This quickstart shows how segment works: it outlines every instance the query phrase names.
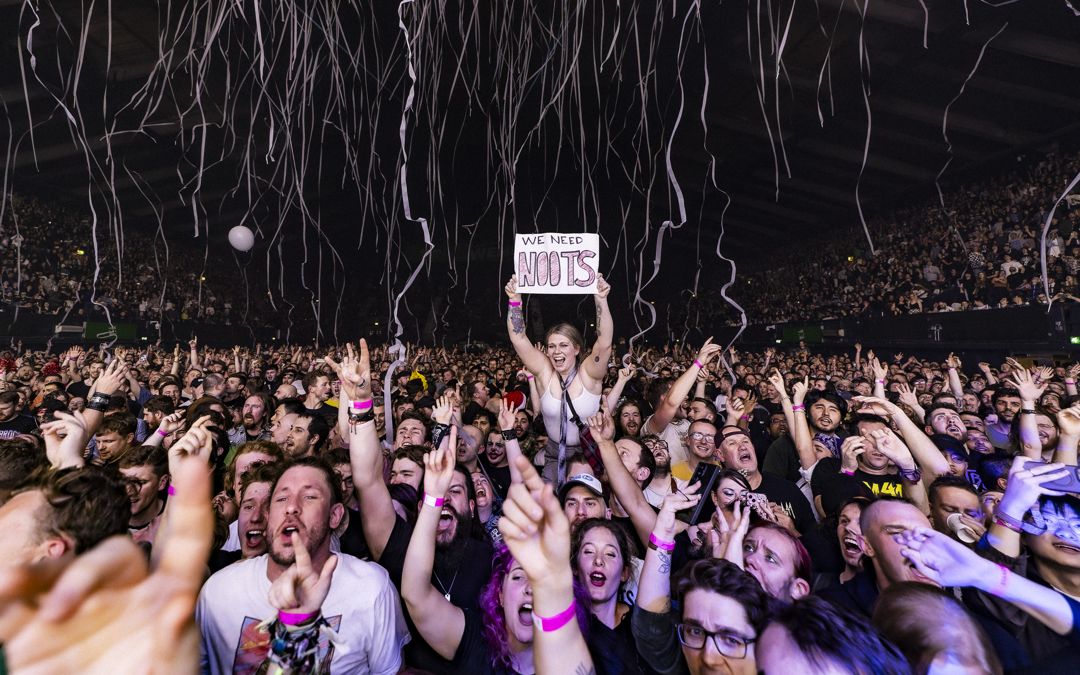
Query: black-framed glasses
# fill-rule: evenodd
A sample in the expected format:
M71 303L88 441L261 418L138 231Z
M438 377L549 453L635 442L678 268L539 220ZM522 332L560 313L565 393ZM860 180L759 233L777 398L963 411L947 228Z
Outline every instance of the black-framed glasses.
M692 624L680 623L676 625L679 642L688 649L699 650L704 648L707 640L711 639L714 646L720 654L733 658L741 659L746 657L748 646L757 640L729 631L710 632L699 626Z

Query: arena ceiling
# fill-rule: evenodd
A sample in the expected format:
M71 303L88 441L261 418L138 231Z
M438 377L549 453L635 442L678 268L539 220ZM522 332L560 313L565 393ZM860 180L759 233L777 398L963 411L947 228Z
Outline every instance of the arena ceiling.
M419 222L404 217L402 184L407 188L414 216L427 217L433 242L428 272L460 284L480 272L462 266L474 257L493 278L512 231L597 229L606 240L612 276L623 272L625 287L644 284L633 269L652 263L658 238L664 245L660 263L671 284L684 284L694 268L720 269L714 250L723 225L722 253L752 263L781 246L861 228L855 189L867 220L893 206L931 198L935 178L949 159L943 120L953 154L943 184L1006 167L1020 155L1075 144L1080 116L1080 3L1049 1L923 3L918 0L752 0L745 2L553 2L544 10L531 3L416 2L148 3L27 2L0 0L3 66L0 83L8 130L7 181L14 189L86 205L121 227L161 228L170 238L208 234L212 240L240 221L256 226L269 251L298 233L350 261L357 256L401 286L426 249ZM411 88L415 98L404 127L410 159L406 182L400 181L402 111Z

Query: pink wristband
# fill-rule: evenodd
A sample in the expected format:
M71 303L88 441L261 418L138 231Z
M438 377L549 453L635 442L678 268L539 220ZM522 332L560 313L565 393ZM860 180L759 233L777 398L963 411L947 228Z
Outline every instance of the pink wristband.
M445 502L445 498L438 498L431 495L425 494L423 500L423 505L435 508L441 508Z
M320 613L318 611L310 613L292 613L281 611L279 610L278 617L281 622L286 625L293 626L305 623Z
M847 476L854 476L854 470L850 470L841 468L840 473L841 473Z
M571 603L567 609L552 617L545 618L533 613L534 625L544 632L552 632L561 628L575 618L576 612L576 601L572 600Z
M520 301L512 301L512 300L508 303L510 307L518 307L522 306Z
M655 534L650 534L649 541L652 544L657 548L669 552L669 553L673 551L675 547L675 542L662 540L656 537Z
M805 411L805 405L803 404L799 404L797 405L793 405L792 407L792 411L795 412L801 411Z
M526 378L530 381L534 379L534 376L532 375L527 375Z
M885 380L883 379L875 379L875 382L879 384L885 384Z
M167 489L167 493L169 496L173 496L176 494L176 490L174 486L175 485L170 484Z
M697 366L699 368L703 368L703 364L697 359L694 359L693 364Z
M156 430L156 433L163 438L167 437L169 432L165 432L160 428Z
M367 401L356 401L352 402L352 409L357 410L365 410L370 409L373 405L373 401L369 400Z

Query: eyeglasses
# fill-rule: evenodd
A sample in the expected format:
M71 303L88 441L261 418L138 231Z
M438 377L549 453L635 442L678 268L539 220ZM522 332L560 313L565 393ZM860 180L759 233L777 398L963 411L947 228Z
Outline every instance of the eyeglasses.
M711 442L715 442L715 434L707 434L700 432L693 432L689 434L690 438L695 441L701 441L705 440Z
M745 658L749 644L756 642L755 638L749 638L729 631L711 632L692 624L679 623L676 627L679 640L682 645L690 649L699 650L704 648L707 640L711 638L714 646L720 654L733 658L740 659Z

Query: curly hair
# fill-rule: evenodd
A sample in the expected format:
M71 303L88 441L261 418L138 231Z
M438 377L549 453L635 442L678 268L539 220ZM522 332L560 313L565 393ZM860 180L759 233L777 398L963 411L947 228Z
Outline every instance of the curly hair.
M493 665L513 670L513 665L508 636L508 631L500 599L500 595L504 581L514 564L514 559L506 545L500 545L496 548L492 561L492 575L480 593L479 606L483 624L482 636L491 656ZM587 592L576 580L573 587L577 609L576 613L580 630L587 640L590 601Z

